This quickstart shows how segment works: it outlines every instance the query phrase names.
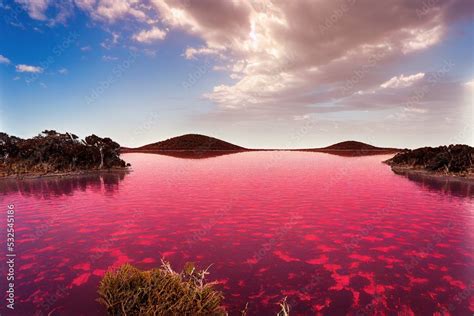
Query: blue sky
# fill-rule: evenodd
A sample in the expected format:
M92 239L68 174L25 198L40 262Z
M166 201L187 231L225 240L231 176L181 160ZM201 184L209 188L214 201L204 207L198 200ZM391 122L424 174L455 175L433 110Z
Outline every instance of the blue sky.
M340 3L303 1L292 5L279 2L217 2L182 0L121 1L91 0L55 2L22 0L1 2L0 43L0 130L22 137L30 137L45 129L73 132L82 137L93 133L110 137L125 146L137 146L186 133L201 133L221 138L247 147L272 148L316 147L351 139L363 141L382 146L413 147L454 143L472 143L474 74L473 59L474 28L472 16L472 2L455 0L409 7L402 1L391 0L381 6L347 0ZM383 17L390 6L401 12ZM367 11L379 19L365 19Z

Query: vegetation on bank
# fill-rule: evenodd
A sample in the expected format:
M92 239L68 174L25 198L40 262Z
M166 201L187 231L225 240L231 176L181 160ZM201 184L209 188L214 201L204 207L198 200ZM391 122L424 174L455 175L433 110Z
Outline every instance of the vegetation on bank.
M385 162L393 167L398 167L416 169L439 173L461 175L470 175L474 174L474 148L467 145L448 145L450 146L430 147L425 147L413 150L404 150Z
M146 316L157 315L210 315L221 316L228 315L223 305L224 296L221 292L215 289L216 282L208 282L204 279L209 274L208 269L198 271L193 263L187 263L182 272L175 272L168 262L162 261L161 267L147 271L143 271L129 264L124 264L117 269L106 273L99 285L99 302L106 307L108 315L142 315ZM281 310L276 316L289 316L289 307L284 299L280 304ZM247 307L241 312L242 316L247 315Z
M86 170L96 170L116 168L124 168L128 166L119 156L120 145L109 138L102 138L95 135L88 136L83 140L79 139L76 135L69 133L59 133L53 130L46 130L37 136L27 139L23 139L0 132L0 175L42 174L56 172L70 172Z

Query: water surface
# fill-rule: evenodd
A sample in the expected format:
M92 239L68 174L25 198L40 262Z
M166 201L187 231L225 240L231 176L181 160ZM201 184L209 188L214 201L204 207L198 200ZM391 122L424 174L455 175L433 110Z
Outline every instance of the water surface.
M212 263L210 278L218 281L230 314L236 314L249 302L249 314L274 315L278 309L277 302L287 296L293 315L371 315L375 314L430 315L443 312L447 315L472 315L474 311L474 189L468 184L396 175L381 162L391 156L343 157L320 153L282 152L248 152L203 159L186 159L150 154L125 154L122 158L133 165L133 172L42 180L0 181L0 199L4 208L9 202L16 205L17 304L14 315L88 315L101 315L105 312L96 301L98 282L108 268L129 262L143 269L155 268L164 257L179 269L186 261L192 261L205 268ZM2 228L7 220L2 218Z

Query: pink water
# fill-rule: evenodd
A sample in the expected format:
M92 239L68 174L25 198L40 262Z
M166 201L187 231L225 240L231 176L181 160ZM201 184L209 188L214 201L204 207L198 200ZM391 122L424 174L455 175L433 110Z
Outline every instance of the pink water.
M235 315L249 302L249 315L276 315L278 301L287 295L292 315L397 315L472 315L474 310L474 187L465 184L404 177L393 173L382 161L391 156L342 157L318 153L274 152L248 152L204 159L185 159L149 154L126 154L122 157L133 165L133 172L125 175L110 174L58 179L0 182L0 200L5 210L8 203L14 203L16 211L16 304L14 313L7 311L3 302L0 311L4 315L101 315L105 312L96 301L98 281L111 266L129 262L143 269L157 267L163 256L179 269L188 260L204 268L212 263L210 279L218 280L230 314ZM6 228L6 219L2 217L1 226ZM0 263L4 276L6 264ZM0 282L4 292L6 280ZM3 245L0 255L6 257Z

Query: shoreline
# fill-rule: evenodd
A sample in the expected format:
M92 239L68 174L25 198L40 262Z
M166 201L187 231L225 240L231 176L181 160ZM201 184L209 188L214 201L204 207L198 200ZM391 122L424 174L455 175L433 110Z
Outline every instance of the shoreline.
M431 171L426 170L418 168L414 168L409 166L403 166L389 165L392 171L396 174L403 175L407 174L416 175L427 176L441 180L452 180L456 181L474 183L474 173L464 175L458 174L443 173Z
M169 150L165 150L145 149L125 149L127 150L122 150L121 149L120 154L133 153L153 153L166 152L170 153L175 152L184 152L182 153L191 152L211 152L209 153L216 152L239 152L256 151L252 149L238 150L209 150L191 149L187 149Z
M211 150L189 149L167 150L158 149L160 150L150 149L124 149L126 150L121 150L121 154L132 153L157 153L164 152L162 153L183 152L183 153L190 152L211 152L209 153L218 152L245 152L268 151L283 151L292 152L296 151L301 152L321 152L325 153L336 152L347 152L370 153L381 153L394 154L399 152L402 150L382 149L252 149L230 150Z
M187 150L183 149L179 150L165 150L143 149L128 149L126 150L122 150L121 154L129 154L133 153L152 154L170 156L178 158L187 158L192 159L209 158L232 154L259 152L289 152L312 153L328 154L346 157L355 157L381 155L396 155L400 150L384 149L362 149L364 150L356 149L256 149L234 150L201 150L197 149L191 150Z
M60 178L87 175L94 174L110 173L123 172L128 173L132 171L130 167L126 167L124 168L97 169L85 170L81 170L66 172L56 172L42 173L34 172L19 174L0 174L0 180L5 179L15 179L17 180L32 179L49 178L56 177Z

